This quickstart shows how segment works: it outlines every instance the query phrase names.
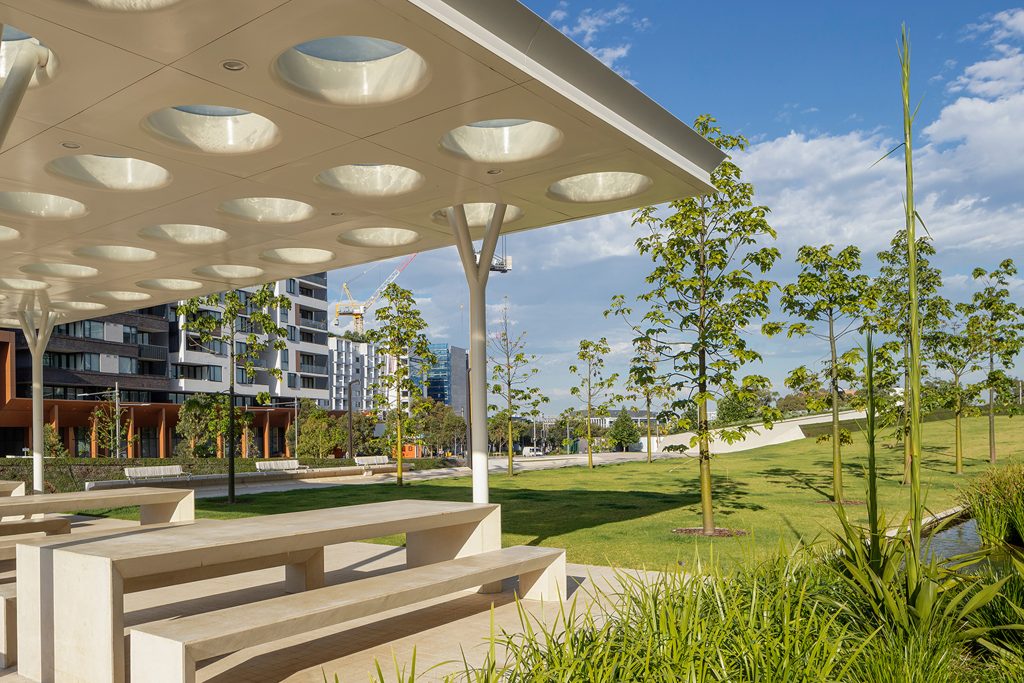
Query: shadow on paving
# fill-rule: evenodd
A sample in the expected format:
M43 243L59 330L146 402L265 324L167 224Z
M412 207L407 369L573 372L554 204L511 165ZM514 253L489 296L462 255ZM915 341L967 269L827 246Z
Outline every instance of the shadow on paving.
M492 488L490 501L502 505L502 528L504 533L527 537L530 545L542 545L547 539L578 531L699 505L700 494L695 478L689 488L673 492L585 489ZM400 488L392 484L360 486L347 486L314 491L298 490L240 496L237 503L230 506L222 500L197 500L197 512L220 516L241 516L269 514L407 499L471 501L470 486L433 486L413 485ZM740 510L763 510L764 506L748 501L749 489L744 483L729 479L716 478L714 485L716 511L725 516Z

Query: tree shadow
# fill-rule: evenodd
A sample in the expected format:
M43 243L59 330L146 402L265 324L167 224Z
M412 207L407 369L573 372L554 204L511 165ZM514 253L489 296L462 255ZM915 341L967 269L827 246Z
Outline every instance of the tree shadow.
M771 483L781 485L791 489L801 489L814 492L827 499L831 499L831 476L818 475L791 468L774 467L758 472Z

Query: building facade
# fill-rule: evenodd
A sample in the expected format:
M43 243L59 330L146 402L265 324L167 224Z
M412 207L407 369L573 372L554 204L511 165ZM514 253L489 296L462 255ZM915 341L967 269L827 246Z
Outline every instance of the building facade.
M351 384L352 408L357 411L368 412L374 410L374 392L381 376L389 368L387 358L379 352L375 344L356 341L342 337L332 337L329 341L331 376L330 380L331 392L330 403L332 409L342 411L349 410L349 384Z
M456 414L465 417L468 409L468 354L466 349L443 343L432 343L429 348L436 358L435 363L429 368L426 375L428 396L451 407Z

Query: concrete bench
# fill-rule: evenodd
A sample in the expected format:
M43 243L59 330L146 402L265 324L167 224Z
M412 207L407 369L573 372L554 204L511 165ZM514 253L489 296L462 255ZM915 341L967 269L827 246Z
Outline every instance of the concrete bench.
M371 475L373 466L385 466L389 464L389 460L388 456L356 456L354 459L355 464L362 467L364 476Z
M183 467L179 465L164 465L160 466L150 466L128 467L124 467L124 473L127 479L132 482L143 480L179 477L190 478L190 474L184 471Z
M17 660L16 598L16 583L0 584L0 669L11 667L15 665Z
M256 469L260 472L266 472L295 471L307 469L307 466L301 465L297 459L289 460L256 460Z
M23 519L0 522L0 536L10 536L33 533L43 533L47 535L64 534L71 533L71 521L69 517L57 516Z
M468 556L221 610L134 627L130 630L131 676L132 683L195 683L197 662L251 647L266 644L396 608L403 607L518 576L520 599L560 600L566 593L565 550L528 546L518 546Z

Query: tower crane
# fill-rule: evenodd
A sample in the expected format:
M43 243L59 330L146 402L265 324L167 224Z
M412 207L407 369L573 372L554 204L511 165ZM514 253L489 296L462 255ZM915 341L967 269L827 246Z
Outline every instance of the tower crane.
M390 284L397 280L399 276L411 263L418 255L414 253L406 258L382 283L372 294L369 298L361 302L356 300L349 289L347 283L343 283L342 287L348 300L336 303L334 325L340 325L339 320L341 316L352 316L354 332L360 333L364 332L364 316L370 310Z

